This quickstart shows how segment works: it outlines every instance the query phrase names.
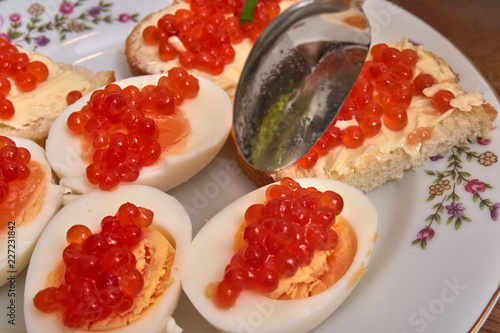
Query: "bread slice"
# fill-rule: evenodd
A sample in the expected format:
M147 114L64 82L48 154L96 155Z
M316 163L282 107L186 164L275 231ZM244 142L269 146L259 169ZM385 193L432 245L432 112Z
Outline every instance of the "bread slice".
M374 159L364 167L353 166L351 172L342 174L336 169L322 166L317 168L305 169L296 164L275 172L265 172L252 168L238 153L237 160L245 174L258 186L262 186L280 180L285 177L298 178L327 178L342 181L355 187L362 191L367 192L385 183L390 180L402 178L406 170L419 167L427 163L432 156L442 155L450 152L453 146L466 143L470 140L475 141L477 137L488 137L487 132L498 113L488 103L478 107L473 107L471 112L463 112L457 111L434 126L432 139L422 143L418 156L411 155L402 148L396 148L379 160ZM328 156L319 159L327 160Z
M476 93L465 94L457 81L457 76L443 59L431 52L424 50L422 46L415 46L404 39L400 42L387 44L400 49L409 48L418 51L419 59L414 75L428 71L433 71L438 82L423 92L430 96L419 98L414 96L408 114L411 120L411 113L432 113L433 109L430 99L435 91L439 89L448 89L453 91L457 97L451 104L454 108L441 115L436 115L428 119L425 125L432 128L431 137L426 141L411 145L406 142L408 134L418 128L424 127L421 121L409 121L408 127L396 134L390 133L384 137L384 132L379 133L376 137L367 139L362 147L354 149L348 149L344 147L338 147L332 150L325 156L319 158L317 163L313 168L307 169L300 166L296 163L284 169L272 172L264 172L253 168L238 154L237 159L243 171L258 187L288 177L296 178L313 177L336 179L351 185L362 191L367 192L391 180L402 178L406 170L419 167L428 162L432 156L445 154L451 150L453 146L475 141L477 137L488 138L490 129L497 116L497 111L489 104L485 103L480 94ZM418 110L419 103L423 103L424 107Z
M49 58L37 52L28 53L31 60L38 60L44 62L49 69L49 75L46 81L37 84L37 88L29 92L20 92L13 83L11 91L7 97L14 105L15 113L12 118L5 120L0 120L0 135L22 137L34 141L44 147L50 126L56 118L68 105L66 101L66 97L69 92L75 90L79 90L84 95L115 80L114 71L108 70L95 73L83 67L58 62L54 62ZM26 51L20 49L21 53Z
M131 71L134 75L157 74L164 73L173 67L180 66L179 62L177 58L166 62L161 60L158 53L158 47L147 44L143 41L142 33L145 28L150 25L157 25L158 20L163 16L167 14L173 14L179 9L189 9L190 5L187 1L174 0L173 4L156 12L149 14L137 24L126 39L125 52L126 58ZM224 71L218 75L212 75L205 72L194 69L189 70L190 74L206 78L217 84L227 92L231 99L234 99L236 89L240 74L253 44L248 38L247 38L240 43L232 45L236 54L234 61L225 67ZM178 37L172 37L168 40L181 52L184 48ZM280 3L281 12L300 0L285 0Z

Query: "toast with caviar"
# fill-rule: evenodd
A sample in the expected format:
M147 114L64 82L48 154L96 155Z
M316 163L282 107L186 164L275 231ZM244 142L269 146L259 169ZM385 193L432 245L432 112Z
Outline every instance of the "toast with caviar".
M401 41L375 45L371 48L369 56L356 83L337 116L326 132L306 155L293 165L275 172L262 172L251 167L238 155L239 163L246 175L259 186L288 177L296 178L313 177L336 179L367 192L390 180L402 178L405 170L418 167L429 161L430 157L449 152L453 146L473 141L478 137L488 138L490 129L497 116L497 111L487 104L480 93L465 93L457 81L457 76L446 62L437 55L425 50L422 45L414 45L406 39Z
M28 52L0 38L0 54L9 55L6 65L0 71L0 100L0 135L22 137L34 141L43 146L47 137L49 129L55 119L71 102L93 90L115 80L114 71L102 71L95 73L83 67L53 61L48 57L36 52Z
M181 66L185 68L192 74L206 78L222 87L233 100L240 74L253 44L265 26L282 11L300 0L286 0L278 2L262 2L257 6L253 23L243 25L239 24L239 14L243 1L237 5L229 1L222 1L217 3L210 1L186 1L174 0L172 5L150 14L138 23L126 39L125 54L131 71L134 75L157 74L167 72L171 67Z

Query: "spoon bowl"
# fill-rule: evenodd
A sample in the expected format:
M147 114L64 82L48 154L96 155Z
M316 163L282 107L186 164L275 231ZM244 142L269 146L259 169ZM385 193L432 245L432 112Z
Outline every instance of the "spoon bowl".
M262 33L251 50L240 77L235 97L232 135L241 155L250 166L263 171L275 171L286 167L296 162L309 151L333 121L356 81L368 53L371 41L371 34L367 19L361 8L362 1L336 0L304 0L290 7L275 18Z

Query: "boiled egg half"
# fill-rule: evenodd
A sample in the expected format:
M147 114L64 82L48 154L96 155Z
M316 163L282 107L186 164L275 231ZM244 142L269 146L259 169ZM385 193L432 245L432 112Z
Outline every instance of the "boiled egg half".
M153 165L143 167L138 178L131 183L151 186L166 191L188 180L206 166L216 155L222 147L228 137L232 122L232 102L224 90L206 79L198 78L200 87L197 97L190 99L186 99L178 107L189 122L190 132L181 151L174 154L164 156L160 161ZM72 134L67 125L68 118L71 113L81 110L90 98L91 93L80 99L63 111L53 124L50 130L46 145L47 158L55 172L60 179L60 183L65 189L65 193L79 194L88 192L98 187L89 182L86 176L86 169L88 165L82 157L82 148L79 136ZM132 85L141 88L147 85L156 85L161 75L148 75L146 76L134 77L114 82L122 88Z
M7 282L7 277L21 272L28 264L31 254L40 235L49 221L60 208L62 203L62 193L59 186L54 183L50 166L46 158L44 149L34 142L23 138L9 137L17 146L26 148L31 153L31 160L28 164L31 170L27 179L23 180L23 184L28 188L21 189L22 192L13 191L14 186L10 186L10 190L4 202L0 203L1 220L2 220L0 240L0 286Z
M226 267L234 254L235 236L244 220L243 214L248 207L256 203L264 203L267 186L256 190L238 199L213 217L199 232L194 239L187 255L182 276L183 289L195 307L205 319L222 332L294 332L301 333L310 331L332 314L335 310L348 296L366 270L376 237L377 216L375 208L369 199L358 190L341 182L324 179L298 179L297 182L303 187L314 187L320 191L331 190L341 195L344 201L344 208L340 215L353 229L357 238L356 251L352 262L343 276L327 289L310 297L286 300L269 298L255 291L243 290L233 306L226 310L214 305L213 299L207 296L207 286L222 279Z
M106 216L114 215L122 204L129 202L139 207L150 209L154 214L153 224L147 228L153 228L160 232L170 243L175 249L174 261L170 271L170 276L162 294L153 296L157 298L154 304L147 310L143 316L125 326L113 329L112 332L130 333L135 332L180 332L171 316L177 304L181 291L181 272L185 256L192 237L192 231L190 219L182 205L173 197L155 188L142 185L124 185L111 192L96 190L80 196L63 207L53 218L41 236L34 250L26 277L24 300L24 313L27 332L40 332L41 327L45 332L83 332L83 330L71 330L64 326L60 316L55 312L43 313L34 306L33 298L41 290L48 287L55 270L61 262L63 250L67 246L66 233L69 228L76 224L82 224L88 227L95 233L99 232L101 220ZM150 283L158 283L145 279L144 288Z

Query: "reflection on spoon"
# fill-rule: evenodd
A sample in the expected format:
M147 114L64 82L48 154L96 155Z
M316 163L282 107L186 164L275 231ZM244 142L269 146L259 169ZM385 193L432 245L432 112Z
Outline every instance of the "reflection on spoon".
M233 136L242 155L249 164L258 169L266 171L274 171L285 167L297 161L314 145L331 123L357 79L369 49L371 39L367 21L360 7L360 3L351 1L315 1L309 0L296 4L278 16L264 31L252 50L242 72L236 94L234 108Z

